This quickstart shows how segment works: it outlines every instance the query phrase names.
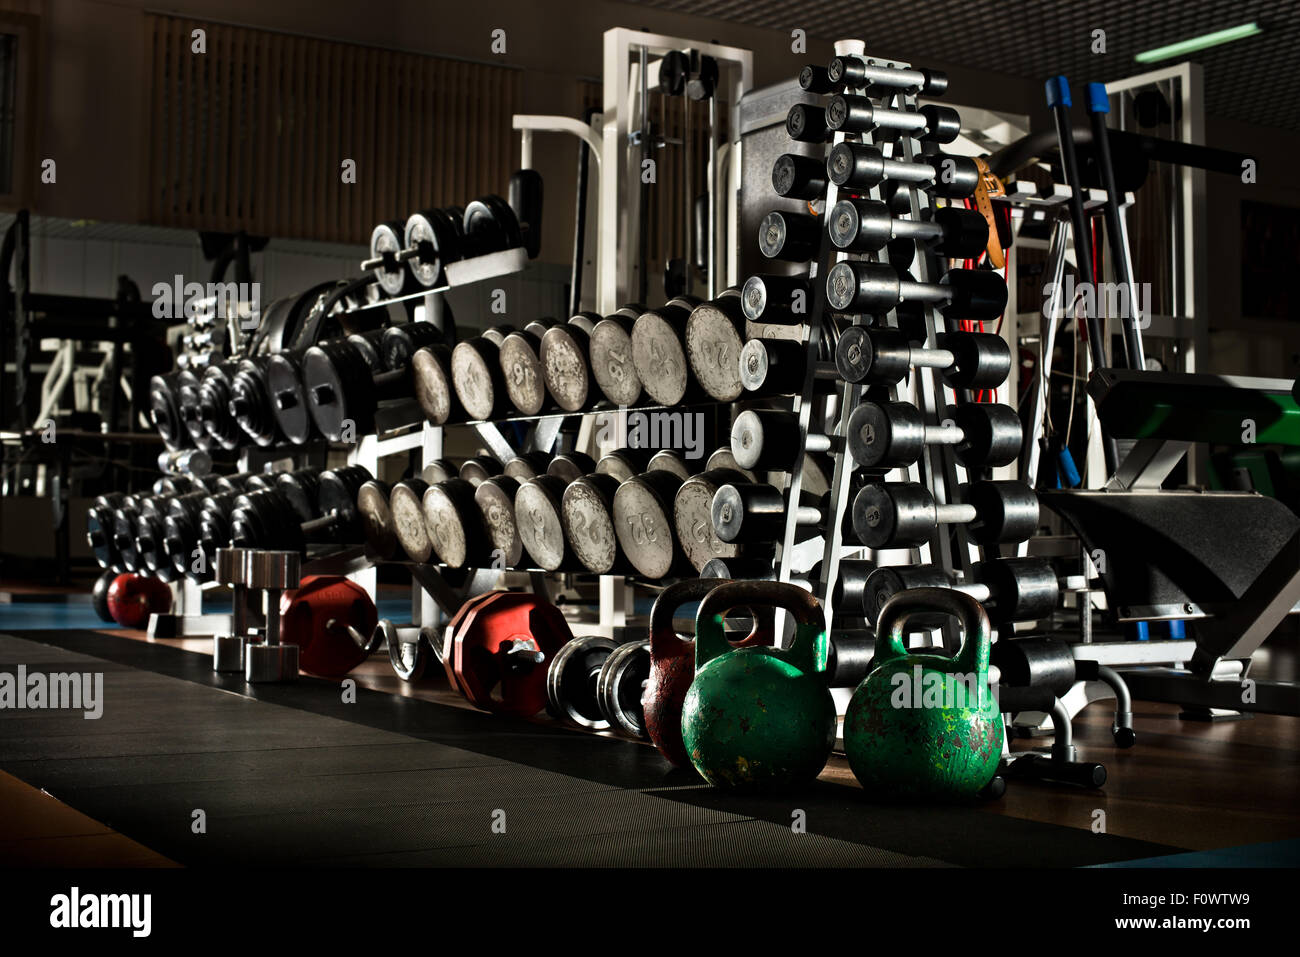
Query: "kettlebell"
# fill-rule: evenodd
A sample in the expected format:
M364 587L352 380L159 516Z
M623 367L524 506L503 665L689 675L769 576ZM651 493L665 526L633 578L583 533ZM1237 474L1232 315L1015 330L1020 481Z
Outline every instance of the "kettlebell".
M674 614L682 605L700 600L726 580L712 579L686 579L668 586L660 594L651 609L649 621L651 668L641 699L646 729L652 743L673 765L690 768L691 763L682 739L682 712L684 700L695 675L695 639L677 634L673 625ZM747 636L730 646L737 647L772 644L771 616L760 617L756 612L753 628Z
M991 636L989 619L981 604L967 594L944 588L918 588L897 592L883 607L878 616L873 668L854 692L847 708L844 726L844 748L855 776L870 794L887 799L910 798L951 800L974 797L995 777L1002 754L1004 737L1003 720L988 681ZM915 615L948 614L959 620L965 637L955 658L932 652L909 652L904 645L905 623Z
M712 589L700 604L696 623L695 676L683 702L682 738L691 763L707 781L717 787L754 790L785 788L812 781L823 769L835 742L836 710L829 688L826 668L828 645L823 610L815 597L796 585L769 581L733 581ZM756 646L731 648L723 635L725 614L744 605L757 614L758 608L783 608L792 614L796 627L790 649Z

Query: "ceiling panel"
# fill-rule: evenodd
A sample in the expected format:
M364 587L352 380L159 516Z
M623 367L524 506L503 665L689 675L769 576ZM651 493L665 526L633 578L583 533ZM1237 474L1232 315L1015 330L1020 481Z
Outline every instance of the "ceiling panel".
M1264 28L1263 34L1187 56L1204 67L1207 112L1261 125L1300 131L1300 2L1293 0L968 0L630 0L637 3L683 13L787 31L797 27L821 38L857 37L867 40L868 51L925 65L926 60L977 69L983 67L1037 81L1062 72L1074 83L1112 80L1178 62L1145 65L1134 62L1135 53L1255 20ZM1106 55L1094 55L1089 48L1093 30L1106 30Z

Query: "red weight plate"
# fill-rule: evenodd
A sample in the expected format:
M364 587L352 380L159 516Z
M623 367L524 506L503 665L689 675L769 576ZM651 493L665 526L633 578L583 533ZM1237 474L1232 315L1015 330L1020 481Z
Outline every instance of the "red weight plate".
M468 700L477 707L493 712L530 716L542 710L547 704L546 681L547 663L573 636L559 609L532 594L516 592L496 592L472 610L456 633L454 641L454 665L458 683ZM542 652L546 660L516 672L506 670L504 661L508 648L521 646Z
M369 656L353 639L348 631L349 625L365 636L372 634L377 624L377 610L365 589L348 579L334 576L310 576L303 579L299 588L287 591L281 596L281 641L299 645L299 662L301 670L312 674L333 677L344 676Z
M452 689L464 694L456 674L455 665L455 636L466 628L476 607L497 592L488 592L467 599L448 622L442 633L443 649L441 661L449 683Z

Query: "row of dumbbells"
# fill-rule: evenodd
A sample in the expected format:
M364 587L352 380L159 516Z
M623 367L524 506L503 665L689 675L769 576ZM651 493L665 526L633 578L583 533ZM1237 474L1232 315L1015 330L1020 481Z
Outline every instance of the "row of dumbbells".
M96 498L87 512L88 541L100 566L117 571L146 574L168 582L186 578L205 583L214 579L217 548L231 547L304 552L309 545L363 544L363 537L356 509L357 493L372 476L363 466L350 466L326 470L310 468L287 472L196 478L176 476L160 479L150 495L113 493Z
M380 223L373 229L370 240L370 257L360 265L363 271L372 272L377 286L389 298L396 298L446 285L446 266L456 262L523 246L532 259L538 254L540 241L541 183L535 171L517 171L511 179L511 202L497 195L486 195L464 206L419 210L405 219Z
M597 462L579 453L522 455L503 465L484 455L458 464L442 460L425 469L422 476L393 483L371 482L361 489L358 503L369 549L378 558L402 557L418 563L435 562L450 568L505 568L635 575L652 580L697 573L712 558L737 554L714 537L708 509L719 484L752 481L755 475L738 467L729 449L720 449L699 463L704 470L693 472L693 463L671 450L628 449L608 453Z

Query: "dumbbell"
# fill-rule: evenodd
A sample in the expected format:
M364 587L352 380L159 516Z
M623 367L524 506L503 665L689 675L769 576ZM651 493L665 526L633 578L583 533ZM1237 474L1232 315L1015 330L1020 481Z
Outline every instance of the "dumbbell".
M684 480L678 475L666 470L653 469L621 483L613 495L613 525L622 552L640 575L650 580L662 579L685 567L685 556L674 534L673 503Z
M850 416L847 431L847 445L859 467L871 469L890 469L908 466L920 459L927 444L953 445L956 459L967 467L993 467L1009 465L1020 455L1023 433L1018 413L1010 406L998 403L967 403L950 408L946 422L937 426L926 425L920 410L912 403L863 400Z
M646 310L645 306L637 303L622 306L612 314L594 323L589 336L589 360L592 374L603 396L617 406L630 406L635 405L642 393L642 383L633 362L631 334L635 322Z
M462 463L458 463L451 459L445 458L439 458L425 466L421 473L421 477L431 485L458 476Z
M236 449L244 439L245 433L232 408L232 390L233 380L238 368L238 362L218 362L206 368L200 380L197 411L198 420L214 443L224 449Z
M803 388L807 366L807 345L797 339L749 339L741 349L738 363L740 382L748 398L799 394ZM818 361L814 368L814 379L830 382L839 381L838 371L832 362Z
M428 533L423 506L423 501L430 485L421 478L407 478L393 485L388 497L388 511L391 517L393 533L401 549L410 560L419 563L428 563L433 552L433 547Z
M585 453L573 451L554 454L546 464L546 474L558 478L566 483L571 482L584 475L589 474L596 469L596 463Z
M389 502L392 493L388 483L377 480L364 482L358 491L357 507L364 540L369 554L377 559L390 560L397 556L399 543ZM424 519L421 513L421 527Z
M913 366L940 369L945 383L956 389L993 389L1004 383L1010 371L1011 355L1009 344L997 334L965 332L945 333L936 337L937 349L915 347L903 333L895 329L853 325L844 330L836 347L835 364L842 378L849 382L891 385L904 380Z
M432 209L414 213L407 218L403 232L404 247L397 256L398 260L406 263L415 281L426 289L443 283L447 264L461 260L464 235L464 211L457 207L446 209Z
M741 305L745 317L752 322L792 325L802 324L811 310L811 283L807 276L765 275L754 275L747 279L741 290Z
M566 539L563 515L563 498L572 481L553 474L540 474L522 481L514 497L515 524L524 549L534 565L546 571L579 570L583 567L574 554Z
M362 485L374 478L366 468L354 465L320 472L314 517L303 521L286 492L279 487L246 492L237 498L230 514L231 542L236 547L259 549L276 548L280 550L302 552L309 541L320 540L337 543L357 543L364 539L357 507L358 494Z
M316 434L315 428L301 374L304 353L296 349L274 354L267 359L265 373L266 388L271 398L271 407L278 426L284 437L294 444L303 445Z
M711 301L700 304L690 312L685 331L685 353L693 378L711 398L720 402L733 402L744 392L739 370L739 355L747 337L747 327L739 291L732 289Z
M181 422L189 436L189 444L206 451L211 448L213 441L200 418L200 379L192 369L182 369L176 373L176 400Z
M362 356L368 369L374 374L378 374L386 370L382 353L382 343L384 332L383 327L350 334L346 336L347 341L358 350Z
M715 532L712 520L712 503L719 488L729 484L744 484L753 480L737 469L723 467L709 469L685 480L677 490L673 503L673 520L676 537L687 559L698 572L710 561L718 558L726 560L739 557L741 550L737 544L722 541Z
M919 157L915 162L909 162L886 157L880 149L869 144L842 142L832 148L821 173L838 187L854 190L866 191L886 181L920 187L941 197L952 199L963 199L974 195L981 176L977 163L968 157L939 153ZM812 170L807 168L804 175L811 176Z
M819 251L821 239L821 227L818 219L810 214L773 210L766 214L760 224L758 234L759 250L765 257L793 263L803 263L815 258Z
M466 259L521 246L524 242L523 232L517 215L506 199L494 194L488 194L466 205L462 220L463 246Z
M503 474L503 465L492 456L481 454L462 461L457 473L458 476L476 487L488 478Z
M605 661L596 677L596 704L613 729L635 739L646 739L648 735L641 700L643 690L649 677L651 662L648 640L625 642L616 648Z
M201 503L209 494L204 491L194 491L182 495L159 498L153 506L140 513L135 532L135 548L141 564L156 578L165 582L170 582L184 576L186 569L177 567L166 550L167 518L178 511L196 519Z
M807 452L831 452L837 443L829 436L817 433L800 436L798 414L781 410L746 409L736 417L731 430L731 450L739 467L756 471L790 471L800 447Z
M308 408L317 429L330 441L341 441L350 431L353 442L375 430L375 413L381 401L408 397L412 394L410 366L401 366L376 375L370 371L361 352L348 339L332 339L308 348L303 357L301 375Z
M454 477L429 486L421 501L427 533L433 550L441 563L451 568L486 567L490 559L492 546L480 511L475 499L475 486L464 478Z
M625 481L648 470L652 456L646 449L636 448L621 448L606 454L596 463L595 472L613 477L619 482Z
M920 221L893 217L885 202L866 198L838 200L827 217L827 227L831 240L836 247L847 252L876 252L896 240L913 240L929 244L937 251L950 258L976 258L983 252L988 243L988 221L977 211L951 205L932 210L932 218Z
M1022 542L1037 530L1039 510L1037 497L1029 486L1019 481L987 480L970 483L958 489L961 502L939 505L924 484L908 482L886 483L873 482L863 487L854 498L851 512L853 526L861 543L870 548L909 548L924 544L941 524L965 524L972 539L980 545Z
M87 542L97 562L101 567L117 571L126 571L116 567L119 557L113 535L114 511L128 499L128 495L124 493L115 492L98 495L87 509Z
M614 499L623 479L607 472L600 471L600 466L611 467L605 456L598 465L598 470L573 482L564 490L561 501L561 515L566 542L582 566L590 572L597 574L624 574L633 570L623 553L615 530Z
M669 406L678 404L689 396L694 397L699 391L690 378L684 343L685 331L690 314L700 301L691 297L679 297L658 308L646 310L634 321L630 337L633 366L644 390L655 403Z
M853 55L841 55L833 58L826 67L825 82L837 90L847 89L862 89L876 96L890 95L895 92L922 93L930 97L942 95L948 87L948 77L943 71L918 68L904 68L884 66Z
M595 731L606 730L610 727L610 721L603 712L597 693L597 687L601 670L612 654L621 645L613 639L600 636L585 636L575 638L566 643L548 665L547 682L548 711L565 723Z
M955 110L947 106L925 105L915 112L877 106L866 96L840 93L832 95L827 102L825 110L825 124L831 132L864 133L878 130L887 135L906 135L925 142L944 144L953 142L960 134L960 114Z
M474 498L481 515L493 553L499 554L505 567L509 568L520 567L526 560L523 545L515 515L515 501L520 485L517 480L503 475L499 475L486 479L474 489Z
M741 473L746 481L755 481L755 475L750 470L742 468L737 462L729 444L716 449L706 460L703 471L709 471L719 469L730 469Z
M150 380L149 397L150 419L168 449L181 449L191 445L188 431L181 420L176 391L179 372L171 372L152 376Z
M788 111L785 124L787 135L798 142L823 143L831 139L832 133L827 121L826 112L823 107L805 103L795 103Z
M411 370L415 398L426 418L431 424L438 425L467 420L469 415L461 404L454 383L452 368L453 348L445 343L435 343L416 350L411 359Z
M1006 283L998 273L990 270L951 269L938 283L916 282L890 264L861 261L847 261L835 264L828 272L826 285L827 303L838 312L881 315L903 303L932 303L948 318L988 321L997 319L1005 310L1008 298Z
M316 471L308 469L290 473L256 474L248 476L243 490L230 490L207 496L199 502L197 517L190 509L170 509L164 521L164 551L179 573L199 581L211 581L215 569L216 550L231 545L231 514L243 492L284 487L286 508L295 518L303 514L303 500L315 496ZM307 509L307 517L311 517L311 509Z
M782 197L812 201L825 197L827 185L827 168L825 163L819 159L807 156L787 153L780 156L774 161L771 174L771 180L774 191Z
M590 384L593 378L590 363L591 337L596 325L603 319L599 314L585 312L574 315L565 323L553 325L542 334L539 354L546 389L560 409L571 413L589 407L596 395Z
M240 359L231 380L229 407L231 414L244 433L259 446L266 447L279 443L285 438L279 425L268 383L268 368L271 356L253 356Z
M502 470L502 474L512 477L522 483L532 478L545 474L552 458L548 453L537 451L523 453L506 462Z
M667 471L683 481L693 475L694 471L683 456L679 453L671 449L663 449L651 455L644 471Z
M761 545L782 541L790 509L783 490L770 484L743 481L720 485L710 502L710 518L714 533L721 542L737 545ZM801 504L792 510L798 529L795 542L803 541L822 533L825 529L828 513L828 496L816 496L805 493L801 498ZM846 519L845 531L850 538L852 530Z
M504 338L498 350L498 355L507 397L514 409L526 416L539 415L547 401L546 381L540 356L541 342L546 331L557 323L553 319L543 318L531 321L522 329L511 330Z
M501 366L500 350L506 336L514 331L512 327L501 325L486 330L482 335L456 344L451 354L451 379L457 398L471 420L486 421L503 417L509 413L505 379Z
M414 276L407 268L401 254L406 247L405 238L405 227L402 222L394 220L381 223L375 226L371 234L369 247L370 255L360 266L362 272L371 272L381 290L391 299L413 293L421 288Z
M964 592L983 604L991 620L998 623L1048 619L1059 605L1061 591L1083 588L1086 584L1082 576L1060 578L1048 560L1034 557L992 559L972 565L972 582L957 584L942 567L931 565L877 567L868 577L863 591L861 607L869 623L874 624L881 607L898 591L922 587L948 588ZM931 618L921 615L908 620L919 628L930 628L943 621L942 615Z
M409 368L415 353L421 349L454 340L454 322L448 310L444 309L444 326L440 327L435 323L427 321L408 321L377 330L379 339L376 358L380 361L379 367L370 366L376 371L389 371ZM355 342L353 337L349 337L349 341Z

